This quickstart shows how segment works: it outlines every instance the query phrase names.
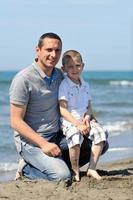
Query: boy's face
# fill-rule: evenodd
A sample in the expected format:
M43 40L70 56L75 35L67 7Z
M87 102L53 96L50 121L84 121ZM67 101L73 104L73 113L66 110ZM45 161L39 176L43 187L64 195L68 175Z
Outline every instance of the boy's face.
M70 58L67 62L63 68L64 68L64 70L67 74L67 75L73 82L78 83L79 81L80 75L83 69L84 65L80 60L75 57L74 58Z

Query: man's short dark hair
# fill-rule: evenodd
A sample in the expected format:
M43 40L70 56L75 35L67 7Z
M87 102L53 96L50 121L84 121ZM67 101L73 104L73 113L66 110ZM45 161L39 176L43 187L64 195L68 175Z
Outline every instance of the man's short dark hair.
M62 41L60 37L56 34L51 32L47 32L49 33L46 33L42 35L41 36L39 39L38 43L38 47L41 48L43 45L43 40L46 38L56 39L60 41L62 46Z

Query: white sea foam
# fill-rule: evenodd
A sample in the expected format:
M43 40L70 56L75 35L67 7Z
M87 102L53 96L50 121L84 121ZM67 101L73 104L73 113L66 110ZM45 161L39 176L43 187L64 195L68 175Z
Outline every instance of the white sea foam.
M125 86L133 86L133 81L122 80L120 81L111 81L109 82L111 86L112 85Z
M131 120L129 121L123 121L109 122L106 124L105 124L104 128L108 130L111 135L118 135L122 133L120 132L128 131L129 130L133 130L133 121Z
M2 172L7 171L12 171L17 169L18 164L17 163L9 162L7 163L0 163L0 171L4 171Z
M112 152L115 151L133 151L133 147L121 147L117 148L110 148L107 150Z

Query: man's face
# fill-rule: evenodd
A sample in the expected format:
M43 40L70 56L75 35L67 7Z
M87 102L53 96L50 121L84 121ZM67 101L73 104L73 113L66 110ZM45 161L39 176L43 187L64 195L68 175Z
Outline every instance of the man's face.
M55 66L59 60L61 54L62 46L60 41L56 39L50 38L45 38L43 42L43 46L41 48L37 47L36 50L37 55L38 59L38 63L41 68L43 68L41 69L45 71L48 70L52 70Z

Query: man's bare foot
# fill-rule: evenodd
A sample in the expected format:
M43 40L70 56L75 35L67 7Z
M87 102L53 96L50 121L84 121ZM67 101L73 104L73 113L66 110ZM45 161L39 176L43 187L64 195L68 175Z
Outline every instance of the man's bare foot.
M88 169L87 174L87 176L93 177L94 179L101 180L102 178L97 172L97 171L92 169Z
M18 180L22 179L22 174L21 173L17 171L15 176L14 180Z
M23 169L26 165L26 163L22 157L19 161L18 166L17 172L16 173L14 181L15 180L22 179L23 175Z

